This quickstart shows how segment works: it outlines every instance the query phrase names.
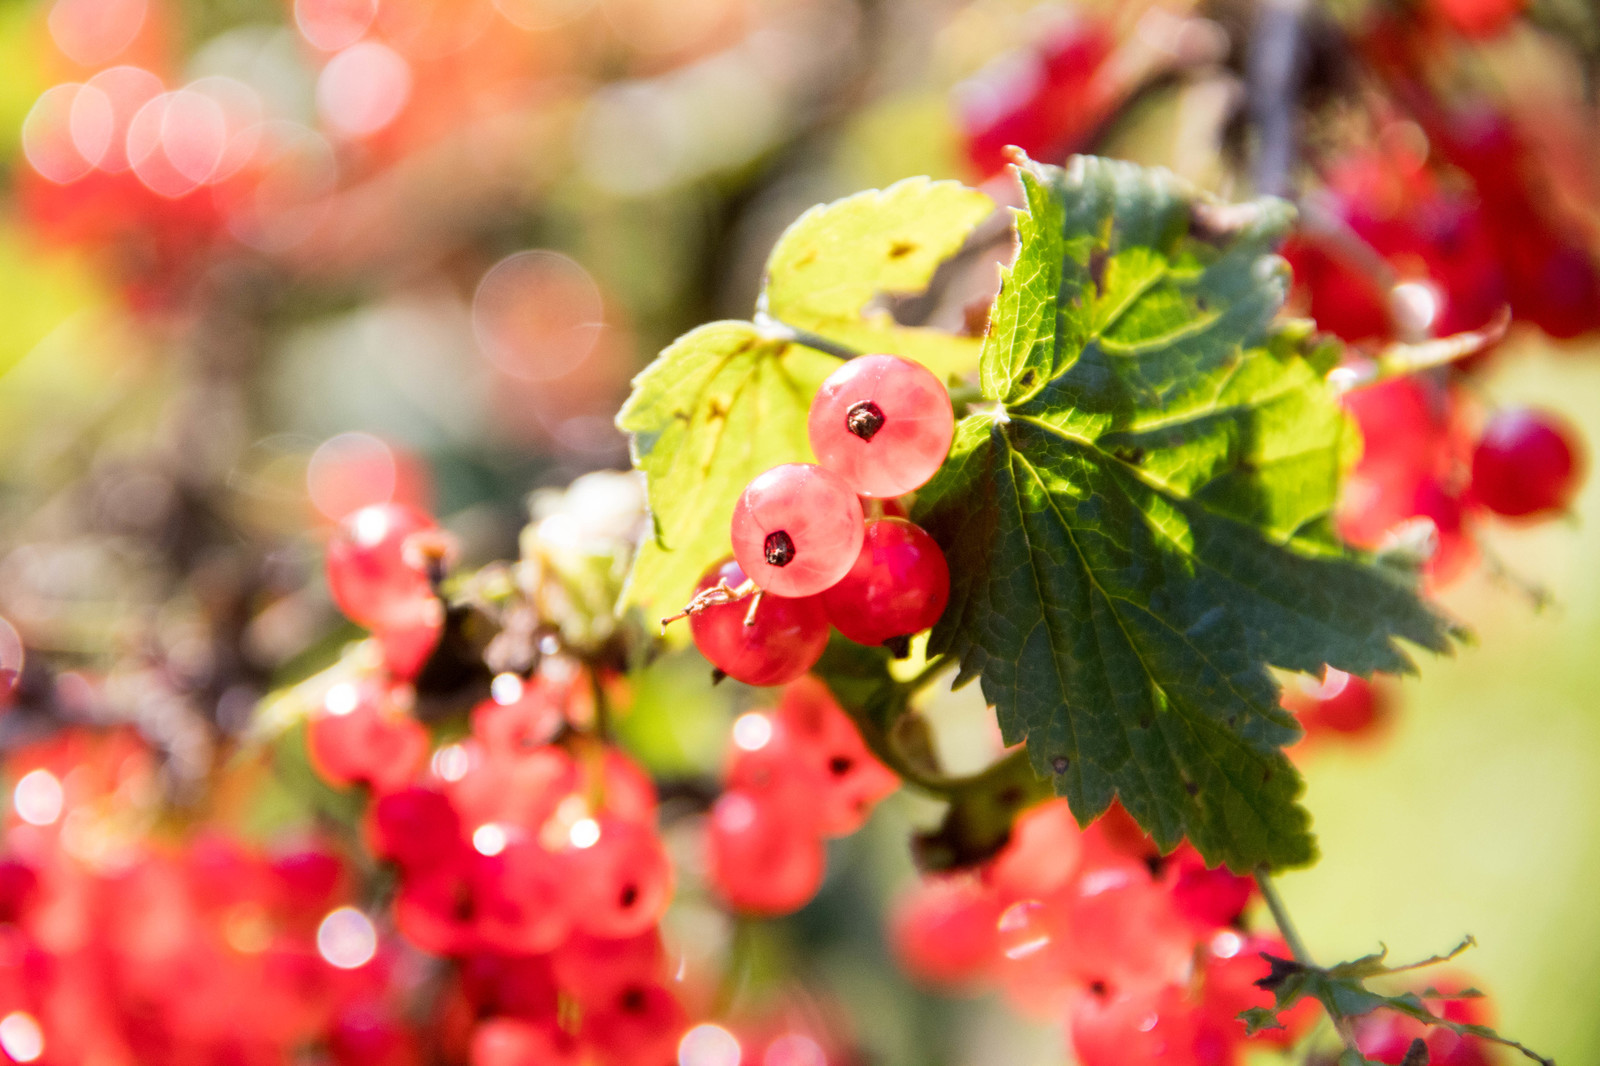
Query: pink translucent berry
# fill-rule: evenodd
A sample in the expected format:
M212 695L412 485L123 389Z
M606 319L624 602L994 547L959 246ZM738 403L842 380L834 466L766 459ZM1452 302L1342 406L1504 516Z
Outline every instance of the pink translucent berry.
M837 474L859 494L870 497L894 497L918 488L931 478L948 454L954 431L953 410L947 391L930 371L918 364L891 355L869 355L851 360L824 381L812 403L808 423L810 442L820 464Z
M731 533L734 556L742 569L761 589L779 596L795 598L817 595L837 582L854 564L864 538L864 515L857 495L836 475L814 464L790 463L772 468L751 481L735 505Z

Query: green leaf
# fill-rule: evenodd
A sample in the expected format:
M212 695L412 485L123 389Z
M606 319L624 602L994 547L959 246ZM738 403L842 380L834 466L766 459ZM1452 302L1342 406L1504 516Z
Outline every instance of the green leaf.
M889 352L922 362L942 376L967 374L976 368L981 341L928 328L899 326L886 311L870 309L880 296L913 294L925 290L937 267L958 250L976 225L995 210L989 197L958 182L910 178L881 191L867 191L806 212L783 233L768 260L762 310L784 323L862 352Z
M1079 157L1066 170L1029 163L1020 168L1028 209L1018 219L1021 248L998 296L980 368L986 396L996 406L961 420L950 459L919 496L914 514L953 560L950 605L933 635L929 652L959 655L963 681L979 675L1008 743L1027 741L1030 760L1086 824L1118 798L1164 850L1188 837L1207 859L1236 869L1303 864L1315 856L1298 775L1280 751L1299 731L1280 706L1270 667L1316 673L1327 663L1359 675L1412 668L1400 639L1440 652L1449 650L1450 627L1415 596L1410 578L1342 546L1330 529L1339 482L1360 444L1323 378L1328 358L1303 323L1278 323L1289 276L1272 250L1292 215L1275 199L1232 207L1216 205L1165 172Z
M1246 1036L1253 1036L1265 1029L1284 1029L1274 1008L1252 1007L1240 1012L1236 1017L1246 1025Z
M617 417L618 427L632 435L633 464L646 473L653 532L640 547L623 601L641 606L649 617L658 618L682 608L708 565L729 553L729 531L733 507L748 481L764 471L783 462L812 461L805 424L810 402L823 378L840 364L837 359L788 341L768 338L749 323L728 321L704 325L679 338L633 380L633 392Z
M1329 973L1336 977L1347 977L1361 979L1380 975L1390 972L1390 968L1386 965L1387 951L1386 945L1380 945L1380 950L1354 960L1339 963L1328 969Z

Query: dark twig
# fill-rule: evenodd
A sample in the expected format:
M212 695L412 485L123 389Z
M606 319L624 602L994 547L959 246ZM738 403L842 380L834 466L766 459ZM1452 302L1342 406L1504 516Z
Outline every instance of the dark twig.
M1248 78L1251 110L1259 138L1256 172L1257 192L1287 197L1292 191L1291 177L1298 149L1299 123L1297 105L1303 66L1303 26L1307 0L1264 0L1260 7L1248 59Z

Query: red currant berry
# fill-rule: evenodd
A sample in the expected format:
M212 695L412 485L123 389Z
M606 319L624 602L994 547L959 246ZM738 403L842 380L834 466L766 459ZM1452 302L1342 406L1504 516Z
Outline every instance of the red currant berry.
M892 497L917 489L932 477L948 454L954 431L953 409L947 391L926 367L891 355L868 355L851 360L824 380L811 406L808 422L810 443L821 465L837 474L861 496Z
M672 870L662 842L651 827L604 815L594 822L594 830L587 836L573 829L571 846L563 854L574 899L578 901L573 917L577 927L597 937L632 937L653 928L668 905L672 891Z
M859 829L879 801L896 791L901 780L870 753L853 721L834 700L826 685L815 678L802 678L786 688L775 717L774 741L780 740L796 762L806 764L820 784L820 791L811 800L818 828L824 837L845 836Z
M480 1016L503 1015L531 1021L555 1019L559 1006L560 990L550 955L507 955L478 949L461 960L459 969L461 990Z
M473 1031L470 1053L470 1066L579 1066L585 1059L580 1042L553 1022L529 1022L513 1018L497 1017L481 1021Z
M793 912L808 903L822 883L826 853L810 812L761 801L739 791L728 791L713 805L708 833L710 877L713 885L729 904L744 912L763 915L779 915Z
M1194 1008L1184 1000L1181 988L1171 986L1167 988L1121 992L1090 992L1079 1001L1071 1017L1071 1040L1078 1062L1085 1066L1201 1066L1195 1052L1197 1025Z
M907 636L931 627L941 617L948 601L950 581L948 566L940 548L924 530L903 518L884 518L867 523L862 548L848 574L821 595L830 621L847 638L866 645L878 645L894 637Z
M750 481L735 506L731 529L733 553L743 571L761 588L781 597L807 597L821 592L844 576L859 553L864 534L864 517L858 496L835 474L814 464L788 463L773 468Z
M551 967L561 990L586 1008L601 1005L619 989L631 984L646 984L665 979L665 954L658 930L651 929L636 936L621 938L596 937L577 930L550 955Z
M605 1003L584 1012L579 1037L591 1049L601 1066L651 1066L677 1062L676 1047L688 1020L683 1008L671 991L657 983L633 983L617 989Z
M343 886L344 868L338 857L332 853L314 848L309 848L278 855L270 861L269 868L275 880L279 905L288 914L298 916L314 915L319 919L326 913Z
M991 972L999 955L998 924L1003 908L1001 901L982 885L965 877L928 878L898 907L891 929L891 943L903 967L913 977L935 985L957 985L983 978Z
M1472 456L1471 497L1493 512L1508 517L1526 517L1560 512L1568 506L1581 480L1582 456L1573 430L1551 414L1525 409L1501 411L1490 420Z
M517 834L493 854L472 853L472 874L476 930L484 945L508 953L538 954L552 950L566 938L571 926L567 868L533 839Z
M748 600L709 607L690 616L690 627L696 646L713 665L734 679L753 685L777 685L799 678L819 660L828 641L829 625L820 596L790 598L767 593L755 607L752 625L745 624L752 607ZM735 588L745 581L745 573L737 562L730 560L708 571L698 587L702 591L716 586L720 579Z
M477 904L469 869L470 853L464 851L406 877L395 899L394 912L397 926L407 939L423 950L433 954L448 955L460 953L476 944L476 918Z
M1293 956L1281 938L1240 933L1230 929L1218 930L1206 945L1201 957L1204 965L1202 1011L1210 1020L1210 1025L1240 1040L1244 1040L1244 1023L1237 1020L1240 1013L1254 1007L1271 1007L1274 1001L1273 994L1257 986L1255 982L1268 978L1271 967L1263 953L1285 960ZM1264 1029L1253 1039L1262 1043L1286 1048L1296 1043L1317 1021L1319 1013L1315 1000L1304 1000L1280 1016L1281 1028Z
M1009 840L985 871L985 880L1006 900L1041 898L1055 893L1065 887L1079 870L1084 852L1083 835L1065 800L1057 799L1044 802L1022 813L1014 823Z
M328 1049L336 1066L418 1066L422 1059L415 1034L379 1002L358 1001L343 1008L334 1019L327 1038Z
M312 765L324 780L338 787L364 783L380 794L395 791L408 785L427 759L430 741L425 727L407 714L389 705L382 693L372 686L342 683L330 689L321 713L310 719L307 728L308 752Z
M1392 715L1389 691L1375 680L1371 682L1328 666L1321 681L1303 677L1291 680L1284 689L1281 701L1284 707L1296 716L1308 736L1329 732L1352 735L1369 733Z
M406 561L405 541L414 534L436 528L433 520L421 512L401 504L382 504L362 508L344 519L328 546L326 558L327 579L334 602L349 619L369 629L389 628L398 614L400 622L411 622L413 601L432 594L427 575Z
M445 612L443 603L432 594L431 589L423 589L412 599L394 607L389 620L374 629L386 668L393 679L401 681L415 681L435 649L444 628Z
M494 699L482 701L471 712L471 730L483 743L484 750L490 758L519 758L539 749L553 739L564 723L563 709L542 684L531 682L524 685L516 698L504 703Z
M1162 875L1163 883L1171 894L1173 905L1177 912L1192 923L1202 933L1234 923L1252 898L1254 883L1250 878L1236 875L1224 867L1209 868L1198 852L1186 844L1168 859Z
M413 787L383 795L374 804L369 815L367 835L374 854L392 860L406 871L420 870L460 852L463 846L463 836L459 816L447 798L439 792L428 789Z

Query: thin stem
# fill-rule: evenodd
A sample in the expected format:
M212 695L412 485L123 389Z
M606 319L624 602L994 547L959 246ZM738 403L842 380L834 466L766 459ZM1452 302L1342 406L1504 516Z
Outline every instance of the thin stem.
M806 330L793 326L774 317L762 306L758 306L753 321L759 332L768 339L794 342L846 361L855 358L864 353Z
M1315 965L1298 932L1275 885L1265 869L1257 869L1254 874L1254 879L1267 905L1275 923L1288 946L1295 960L1304 966L1310 967Z
M589 678L594 708L594 717L595 735L603 743L609 743L611 734L611 711L609 701L600 678L598 668L591 664L585 667Z
M1263 867L1254 871L1254 879L1267 905L1277 927L1297 963L1306 968L1317 968L1267 870ZM1325 1001L1323 1005L1336 1031L1347 1048L1360 1053L1353 1028L1349 1020Z

